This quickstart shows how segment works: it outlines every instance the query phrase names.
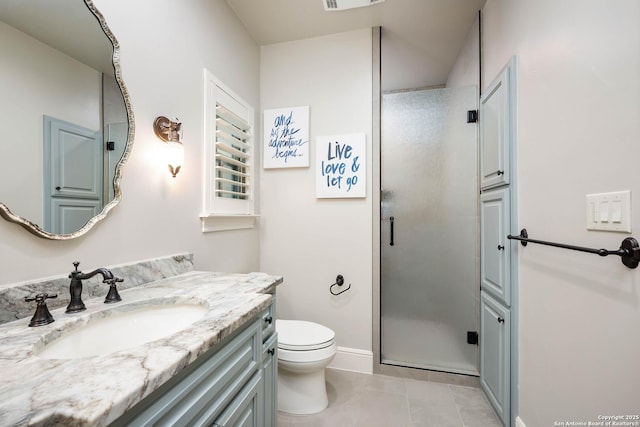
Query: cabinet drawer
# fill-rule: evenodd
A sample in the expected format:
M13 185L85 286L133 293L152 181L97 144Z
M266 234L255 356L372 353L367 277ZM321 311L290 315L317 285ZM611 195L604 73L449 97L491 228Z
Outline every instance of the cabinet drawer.
M273 357L277 358L277 349L278 351L277 342L277 334L274 334L263 343L262 347L263 357L263 361L269 357Z
M261 317L262 321L262 339L264 343L275 331L276 313L275 307L276 301L275 295L272 295L271 303L267 309L263 312Z

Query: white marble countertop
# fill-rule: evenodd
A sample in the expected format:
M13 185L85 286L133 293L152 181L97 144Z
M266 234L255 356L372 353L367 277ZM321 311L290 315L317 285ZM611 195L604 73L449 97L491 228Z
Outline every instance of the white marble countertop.
M84 301L88 310L73 314L64 314L64 308L50 310L56 322L40 327L28 327L29 318L0 325L0 426L20 426L25 425L104 426L109 424L184 368L217 343L229 335L268 306L272 296L265 294L282 282L282 278L261 273L229 274L193 271L120 292L123 301L116 304L103 304L103 297ZM205 304L208 309L204 317L186 329L162 339L107 355L69 360L39 358L37 352L64 332L85 324L90 318L103 317L105 311L123 311L152 304L170 304L193 303Z

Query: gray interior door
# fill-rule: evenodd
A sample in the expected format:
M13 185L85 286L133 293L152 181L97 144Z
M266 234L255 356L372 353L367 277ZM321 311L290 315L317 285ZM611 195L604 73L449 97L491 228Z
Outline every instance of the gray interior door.
M44 229L52 233L63 234L77 231L90 219L99 213L102 208L103 176L103 157L104 149L100 132L57 119L44 116Z

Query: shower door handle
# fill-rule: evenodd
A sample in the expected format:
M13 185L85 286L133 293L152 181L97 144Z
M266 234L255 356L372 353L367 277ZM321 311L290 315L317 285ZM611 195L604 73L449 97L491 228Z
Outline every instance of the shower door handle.
M394 222L395 218L392 216L388 219L390 219L390 246L394 246Z

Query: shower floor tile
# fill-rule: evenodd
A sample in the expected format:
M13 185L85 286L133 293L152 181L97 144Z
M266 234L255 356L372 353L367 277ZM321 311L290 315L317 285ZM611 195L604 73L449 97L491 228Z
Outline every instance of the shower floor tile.
M405 426L418 427L497 427L501 426L481 390L477 388L377 375L369 375L331 369L326 369L326 377L329 407L321 413L307 416L294 415L278 412L278 427L302 426L315 427L327 426L338 427L401 427Z

